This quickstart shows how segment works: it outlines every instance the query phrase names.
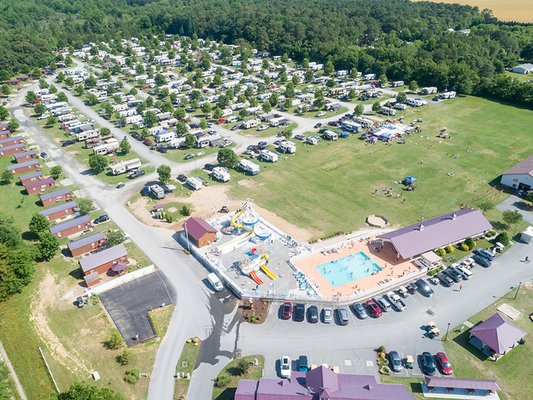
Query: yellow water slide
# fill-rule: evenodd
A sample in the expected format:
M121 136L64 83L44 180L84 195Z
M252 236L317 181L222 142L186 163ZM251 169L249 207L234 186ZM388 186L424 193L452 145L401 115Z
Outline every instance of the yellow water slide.
M244 225L241 223L237 223L236 221L244 212L244 210L240 209L242 210L238 210L231 219L230 222L232 226L239 229L243 227Z

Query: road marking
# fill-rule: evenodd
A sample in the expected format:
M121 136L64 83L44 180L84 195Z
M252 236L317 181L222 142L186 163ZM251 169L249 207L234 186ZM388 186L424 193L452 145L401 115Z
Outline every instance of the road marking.
M344 365L346 366L350 366L351 368L352 364L352 361L350 360L344 360Z
M366 366L368 367L372 367L374 366L374 362L370 360L366 361Z

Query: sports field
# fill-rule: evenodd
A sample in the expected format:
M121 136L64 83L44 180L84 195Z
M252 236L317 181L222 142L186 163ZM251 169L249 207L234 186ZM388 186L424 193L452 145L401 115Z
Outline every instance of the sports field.
M446 3L457 3L465 5L476 6L481 10L486 9L492 9L494 16L501 20L525 22L533 22L533 1L529 0L430 0L430 1ZM421 0L413 0L416 1L423 1Z
M317 147L299 144L297 154L290 156L282 156L276 164L261 163L261 174L251 178L240 175L238 180L232 181L231 196L237 198L249 198L288 221L310 231L316 239L339 232L350 232L365 225L365 217L372 214L384 215L393 225L414 223L419 219L432 217L457 208L465 202L472 208L487 200L497 202L506 196L489 186L502 172L533 152L531 133L532 111L474 97L467 97L428 105L418 109L410 109L405 112L405 122L421 117L422 134L414 134L406 137L406 144L367 144L354 136L334 142L322 141ZM411 174L417 178L417 189L411 192L404 191L398 181ZM452 138L445 140L436 138L439 130L446 126ZM385 190L392 188L392 196L388 197Z

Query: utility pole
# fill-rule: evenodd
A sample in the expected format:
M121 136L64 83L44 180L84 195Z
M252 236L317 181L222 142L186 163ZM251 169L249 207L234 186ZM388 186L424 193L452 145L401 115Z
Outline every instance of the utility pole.
M516 292L515 293L514 299L512 300L516 300L517 297L520 289L521 287L521 282L519 282L517 288Z
M448 338L449 329L451 324L449 321L447 324L447 328L445 336L444 341L447 341L447 336Z

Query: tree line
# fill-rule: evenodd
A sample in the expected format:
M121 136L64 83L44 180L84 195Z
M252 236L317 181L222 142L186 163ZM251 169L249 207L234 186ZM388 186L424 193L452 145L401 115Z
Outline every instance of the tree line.
M29 72L34 66L43 66L53 61L51 51L64 46L80 47L86 42L162 33L207 38L228 43L247 42L256 49L287 55L300 62L305 58L324 62L331 61L336 68L346 68L385 75L390 79L416 80L420 85L433 85L467 94L476 94L533 106L533 88L531 83L512 82L501 77L506 67L533 58L533 25L513 23L501 23L487 10L481 11L476 7L440 3L380 0L272 0L121 0L111 2L104 0L5 0L0 13L0 31L4 40L0 42L0 79L6 79L20 72ZM459 33L460 29L470 29L470 35Z

